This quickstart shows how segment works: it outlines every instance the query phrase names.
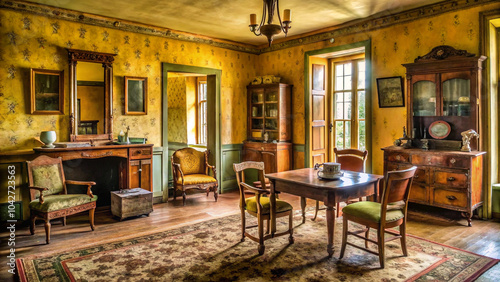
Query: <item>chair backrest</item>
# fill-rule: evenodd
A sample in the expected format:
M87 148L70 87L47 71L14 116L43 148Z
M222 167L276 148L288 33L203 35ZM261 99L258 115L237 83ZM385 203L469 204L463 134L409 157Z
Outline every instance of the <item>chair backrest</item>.
M61 157L53 158L43 155L36 158L32 161L27 161L28 174L29 186L34 186L49 189L43 192L44 197L45 196L63 193L66 194L65 178L62 163ZM40 192L36 190L30 189L30 201L39 198Z
M362 151L354 149L347 149L339 150L336 148L334 148L334 152L336 157L336 162L341 164L341 169L344 170L359 172L364 172L364 165L369 151Z
M417 166L412 167L407 169L394 171L388 171L385 177L385 182L381 200L382 210L382 218L385 219L384 215L387 210L387 205L394 203L398 203L393 208L402 209L405 215L406 213L410 189Z
M195 174L208 174L208 167L206 167L206 162L208 158L209 151L201 152L193 148L187 147L188 148L183 148L175 151L172 156L172 162L180 164L181 169L184 175Z
M244 207L245 199L245 187L240 183L245 183L245 171L250 169L257 170L259 182L260 181L262 187L266 187L265 184L264 167L264 162L247 161L240 163L234 163L233 168L236 174L237 183L239 188L240 194L240 206Z

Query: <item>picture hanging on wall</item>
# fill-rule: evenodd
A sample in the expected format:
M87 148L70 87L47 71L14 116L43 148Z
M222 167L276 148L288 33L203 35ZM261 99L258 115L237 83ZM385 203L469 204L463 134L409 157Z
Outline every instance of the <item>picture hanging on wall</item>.
M40 69L31 69L30 84L31 108L31 114L44 114L48 115L59 114L63 114L64 100L64 92L63 71Z
M405 107L404 101L403 80L401 76L395 76L397 77L377 78L377 85L379 105L380 108L395 107Z
M125 77L125 115L143 115L147 114L147 77Z

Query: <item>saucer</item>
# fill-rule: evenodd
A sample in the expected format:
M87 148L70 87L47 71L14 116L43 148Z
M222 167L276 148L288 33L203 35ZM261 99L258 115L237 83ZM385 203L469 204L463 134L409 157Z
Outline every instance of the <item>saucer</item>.
M332 176L321 176L319 172L318 174L318 178L328 180L337 180L341 178L344 174L345 173L341 172L339 174Z

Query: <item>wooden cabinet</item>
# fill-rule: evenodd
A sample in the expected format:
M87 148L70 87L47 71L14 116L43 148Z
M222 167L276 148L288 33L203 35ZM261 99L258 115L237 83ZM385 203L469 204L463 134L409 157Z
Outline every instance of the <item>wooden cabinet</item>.
M292 169L292 144L283 142L281 143L272 143L250 142L245 141L243 148L243 161L253 161L264 162L265 166L265 173L272 173L284 171Z
M248 116L247 135L249 140L258 141L263 141L265 133L267 133L269 142L275 140L279 142L286 142L291 141L292 136L291 111L291 97L292 85L279 83L269 84L251 85L247 86L248 96Z
M152 167L151 163L152 163L151 159L145 159L141 160L134 160L130 161L129 168L129 188L141 188L152 192L151 182L152 184Z
M449 124L449 134L442 139L461 141L461 132L472 128L479 133L479 102L481 90L481 77L482 65L486 57L471 54L464 50L457 50L449 46L437 46L429 53L416 59L414 63L405 64L408 94L409 98L407 105L409 134L411 138L421 139L425 138L432 139L441 139L439 135L446 133L446 127L436 127L430 125L437 121L443 121ZM431 148L438 147L443 143L431 141ZM477 142L473 142L472 149L477 149ZM439 137L430 137L435 127L435 135Z
M381 149L384 151L384 172L405 168L414 165L418 168L415 174L412 186L410 190L410 201L416 203L439 207L463 212L463 214L467 219L470 227L472 214L474 210L482 205L482 180L483 174L482 170L483 156L485 152L474 151L472 152L448 151L437 150L425 151L421 149L402 149L399 147L389 147Z

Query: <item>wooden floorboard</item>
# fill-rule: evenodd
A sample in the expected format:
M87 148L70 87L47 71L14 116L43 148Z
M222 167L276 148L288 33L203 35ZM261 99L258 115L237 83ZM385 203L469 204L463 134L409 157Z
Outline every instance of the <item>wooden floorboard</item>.
M134 237L153 232L157 232L218 217L239 213L238 202L239 194L235 192L219 195L219 202L215 202L212 194L208 197L204 194L188 195L187 206L182 206L182 199L178 198L175 202L171 200L167 203L155 204L153 213L148 217L144 216L120 221L113 217L108 209L102 209L96 212L95 220L96 230L92 233L86 214L68 217L66 227L62 226L61 222L56 220L52 222L51 243L46 246L43 223L39 221L36 227L36 234L31 236L27 226L19 227L16 231L16 257L22 257L28 255L60 251L75 246L84 247L91 244L104 243L126 238ZM459 214L437 209L429 210L429 208L416 205L411 207L408 223L408 233L422 238L494 258L500 258L500 220L494 220L486 221L477 219L473 221L472 227L467 227L467 220L460 218ZM0 281L13 281L12 277L7 271L6 259L7 253L6 239L7 233L3 231L0 235L1 242L0 257ZM496 265L482 276L478 281L492 281L500 277L500 265ZM300 209L300 198L282 193L281 198L290 202L296 210ZM314 206L315 201L308 201L308 206ZM338 256L337 249L334 256ZM342 228L338 223L337 228Z

